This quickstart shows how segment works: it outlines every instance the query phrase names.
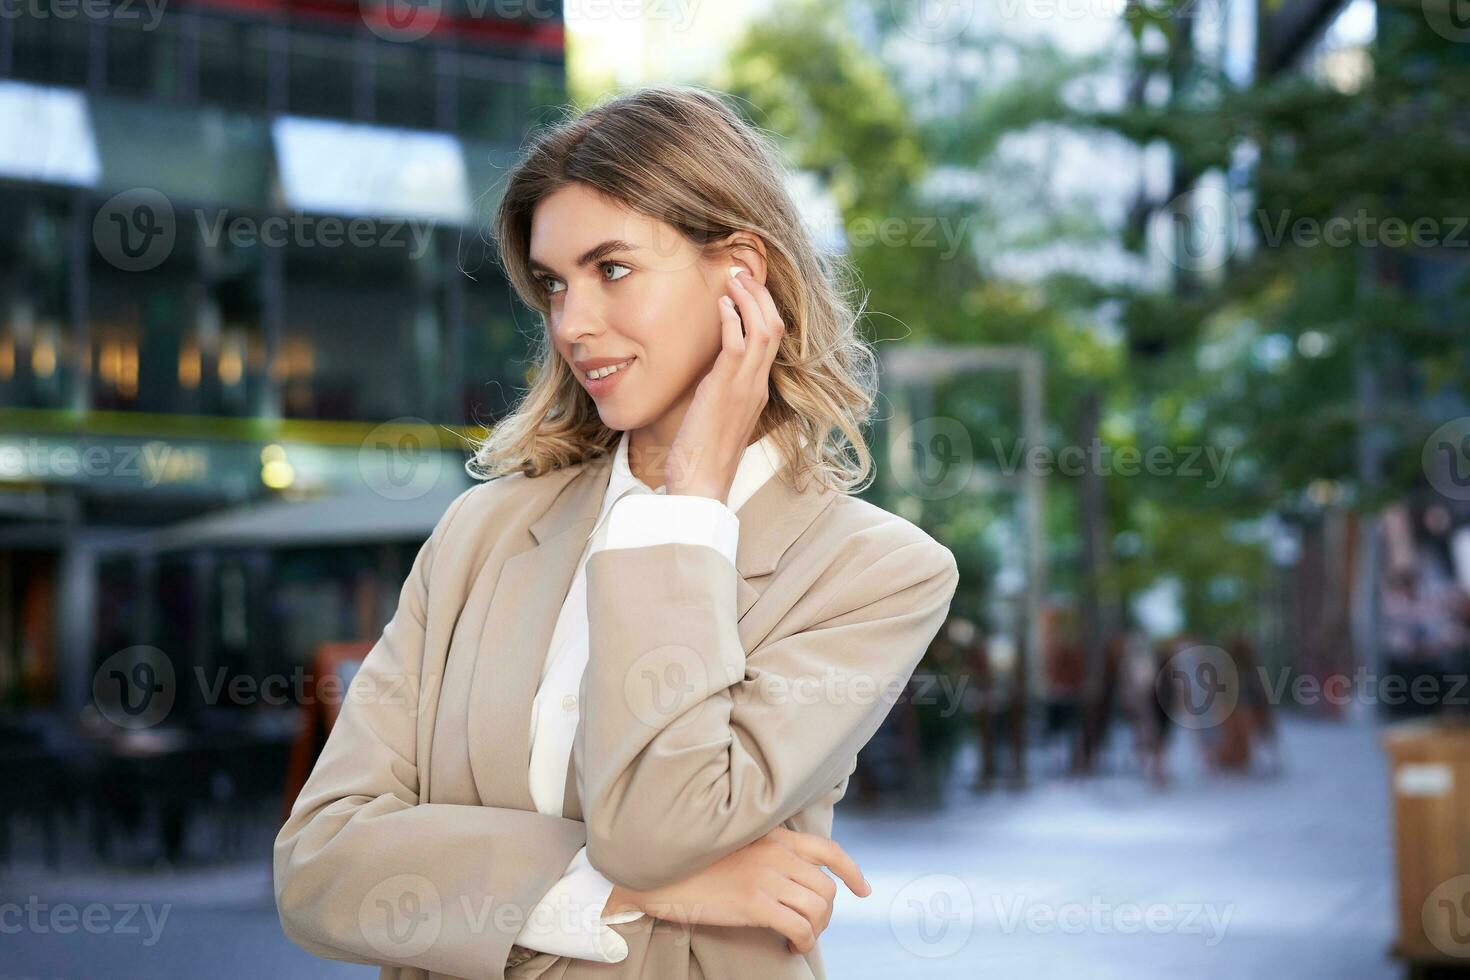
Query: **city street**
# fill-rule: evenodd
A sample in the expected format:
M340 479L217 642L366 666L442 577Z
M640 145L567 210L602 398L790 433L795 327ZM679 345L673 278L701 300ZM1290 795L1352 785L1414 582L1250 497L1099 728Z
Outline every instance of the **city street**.
M511 971L659 980L685 966L711 980L806 970L765 914L713 915L713 887L633 896L655 916L616 927L681 940L670 966L634 935L620 964L589 960L606 889L552 886L583 834L549 824L569 774L578 776L598 867L640 885L686 874L826 797L868 733L831 832L873 886L838 890L812 956L830 980L1470 980L1470 150L1470 0L996 4L883 0L571 3L231 0L179 4L22 0L0 8L0 785L0 980L359 977L402 972L493 973L512 936L550 951ZM287 939L276 908L273 847L291 933L352 962L319 959ZM743 748L728 790L709 788L732 738ZM747 668L727 691L713 656ZM731 365L742 335L766 351Z
M1081 782L1051 781L1018 795L965 796L936 815L903 821L839 814L835 835L861 864L875 892L865 900L847 894L822 942L833 978L874 978L918 975L939 978L1063 977L1096 980L1155 978L1323 978L1365 980L1398 976L1387 954L1393 917L1391 822L1385 763L1374 727L1282 719L1286 773L1281 779L1208 777L1198 772L1189 731L1174 731L1170 789L1154 791L1133 774ZM915 909L929 909L925 925Z
M1171 978L1319 978L1377 980L1400 975L1387 954L1393 917L1392 858L1386 770L1376 730L1370 726L1283 719L1286 773L1281 779L1199 775L1188 731L1174 732L1171 787L1153 790L1131 772L1082 782L1048 779L1021 793L955 791L942 811L927 815L839 812L835 836L859 862L875 890L866 900L841 891L837 913L822 942L831 978L960 977ZM95 977L100 963L110 978L154 978L208 975L271 978L377 975L372 967L319 962L282 937L271 901L269 867L263 864L182 874L48 876L31 864L0 877L5 902L104 903L115 930L23 931L7 938L2 977ZM143 904L125 925L122 908ZM19 919L7 913L7 933Z

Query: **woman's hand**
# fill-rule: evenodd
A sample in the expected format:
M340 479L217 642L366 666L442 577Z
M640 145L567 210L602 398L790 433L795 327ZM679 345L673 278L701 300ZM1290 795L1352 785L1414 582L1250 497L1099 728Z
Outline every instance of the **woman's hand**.
M780 827L680 882L644 892L615 886L603 914L636 909L661 920L699 925L771 927L785 936L791 953L808 953L830 921L837 884L820 869L827 866L860 898L872 893L857 865L833 840Z
M728 279L730 295L719 298L723 346L710 371L700 382L665 462L666 493L709 496L722 502L726 500L739 463L767 403L770 371L786 328L769 291L742 267L738 276Z

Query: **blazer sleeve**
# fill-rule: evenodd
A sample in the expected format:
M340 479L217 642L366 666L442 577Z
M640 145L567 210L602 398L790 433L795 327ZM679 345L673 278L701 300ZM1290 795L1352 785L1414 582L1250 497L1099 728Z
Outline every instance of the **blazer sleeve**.
M589 860L610 880L641 891L677 882L781 825L845 778L859 749L873 736L946 617L959 577L952 552L929 537L878 553L875 547L852 547L826 574L836 591L810 617L809 625L765 642L747 656L736 629L737 570L726 554L713 547L678 542L597 551L586 565L590 640L589 663L584 678L583 725L575 745L586 788L584 802Z
M286 936L310 953L332 960L410 967L466 978L502 978L515 939L535 905L558 880L586 841L582 822L519 809L421 802L416 745L431 566L446 529L473 487L454 501L417 554L400 594L397 610L350 683L336 723L273 846L273 877L278 913Z

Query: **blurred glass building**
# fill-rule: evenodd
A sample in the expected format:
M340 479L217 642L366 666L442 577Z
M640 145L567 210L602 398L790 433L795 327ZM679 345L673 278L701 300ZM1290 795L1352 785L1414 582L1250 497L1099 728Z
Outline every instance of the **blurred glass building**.
M391 613L415 550L450 499L466 486L464 440L504 414L525 379L526 348L509 291L483 240L499 177L544 107L566 100L561 3L494 4L476 0L377 5L346 0L136 0L22 7L0 19L0 697L6 705L75 719L92 704L94 672L110 656L141 645L162 651L177 672L174 720L233 699L209 692L217 676L292 676L324 641L374 639Z

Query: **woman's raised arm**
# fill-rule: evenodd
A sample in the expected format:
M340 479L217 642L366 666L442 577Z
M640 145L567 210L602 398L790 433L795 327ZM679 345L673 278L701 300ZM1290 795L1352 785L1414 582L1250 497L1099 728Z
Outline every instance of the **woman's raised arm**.
M286 935L307 951L327 959L415 967L460 977L501 978L511 949L532 908L562 876L586 839L582 822L512 808L421 803L416 744L430 574L436 550L454 516L474 487L455 499L417 555L401 591L397 610L352 680L333 730L274 845L274 885L279 916Z
M597 551L587 561L590 650L577 759L583 771L589 859L607 878L630 889L647 890L676 882L773 830L842 781L859 749L873 736L945 618L959 578L953 554L931 538L894 533L891 525L851 536L816 587L833 590L806 626L764 643L747 657L738 637L735 606L738 572L726 553L707 545L677 542ZM658 506L637 497L616 506Z

